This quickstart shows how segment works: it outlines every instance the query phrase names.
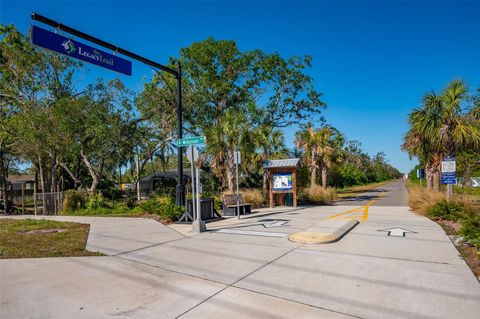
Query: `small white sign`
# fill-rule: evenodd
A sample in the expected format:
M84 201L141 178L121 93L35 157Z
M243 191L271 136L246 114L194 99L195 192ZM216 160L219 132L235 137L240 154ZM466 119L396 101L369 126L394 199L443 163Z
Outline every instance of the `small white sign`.
M190 162L191 163L195 163L197 160L199 156L199 153L196 147L189 146L187 150L187 158Z
M235 151L234 154L234 164L241 164L241 155L240 151Z
M441 172L444 173L452 173L456 172L456 163L455 159L449 158L445 158L441 163Z

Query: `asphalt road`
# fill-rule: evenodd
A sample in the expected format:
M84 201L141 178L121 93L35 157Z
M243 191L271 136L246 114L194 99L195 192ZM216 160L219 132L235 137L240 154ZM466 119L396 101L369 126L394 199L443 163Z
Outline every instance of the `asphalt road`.
M405 181L400 180L385 185L378 188L375 188L365 192L341 201L335 204L338 206L358 206L367 205L371 201L381 197L375 202L375 206L408 206L408 196L407 191L405 185Z
M429 319L438 318L473 319L480 313L480 284L443 231L436 223L424 217L413 214L406 205L407 194L402 182L395 182L333 206L265 209L240 220L233 218L208 224L209 232L196 235L188 233L189 226L179 225L165 226L150 220L130 218L51 217L55 219L76 221L92 224L86 248L103 252L111 256L101 257L54 258L0 260L0 318L267 318L420 318ZM332 219L337 221L357 219L361 222L340 240L330 244L300 244L287 240L289 234L311 228Z

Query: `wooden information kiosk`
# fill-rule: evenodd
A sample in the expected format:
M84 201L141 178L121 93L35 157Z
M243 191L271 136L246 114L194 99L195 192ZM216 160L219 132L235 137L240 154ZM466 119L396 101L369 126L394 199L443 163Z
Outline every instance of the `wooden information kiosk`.
M292 194L293 198L292 203L295 208L297 207L297 191L296 182L297 166L299 162L299 159L284 159L280 160L268 160L264 162L264 168L267 172L269 181L269 198L270 208L274 207L275 200L274 198L276 194ZM285 203L285 199L283 199L282 203Z

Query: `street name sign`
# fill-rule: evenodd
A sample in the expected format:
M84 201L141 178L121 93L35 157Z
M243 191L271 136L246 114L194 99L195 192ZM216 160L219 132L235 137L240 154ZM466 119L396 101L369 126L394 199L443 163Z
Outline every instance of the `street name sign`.
M192 137L180 139L176 142L177 147L190 146L194 145L205 144L206 138L205 136L195 136L197 137Z
M32 43L36 45L68 56L77 59L102 67L127 75L132 75L132 62L114 55L92 47L90 46L63 36L35 26L33 25L31 35Z

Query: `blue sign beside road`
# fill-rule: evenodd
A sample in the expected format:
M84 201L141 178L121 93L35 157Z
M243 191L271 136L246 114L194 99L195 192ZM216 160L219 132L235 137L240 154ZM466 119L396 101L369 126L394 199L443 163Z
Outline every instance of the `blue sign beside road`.
M422 179L425 177L425 170L423 169L417 169L417 178Z
M442 173L442 184L456 184L456 176L455 172L451 172L453 173Z
M58 34L33 26L31 35L33 44L68 56L74 58L99 66L127 75L132 75L132 62L111 54L73 40Z

